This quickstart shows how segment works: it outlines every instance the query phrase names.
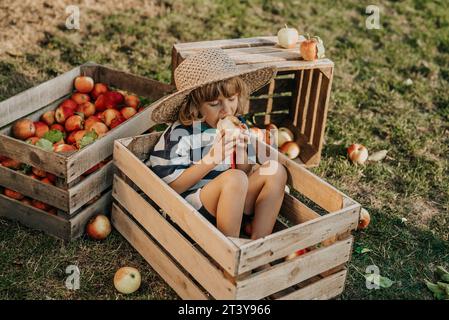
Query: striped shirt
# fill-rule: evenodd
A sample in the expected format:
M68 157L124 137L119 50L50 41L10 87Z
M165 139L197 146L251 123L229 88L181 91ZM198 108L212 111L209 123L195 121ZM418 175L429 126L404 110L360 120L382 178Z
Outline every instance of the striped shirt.
M151 153L146 165L150 167L162 180L168 184L175 180L189 167L202 159L212 147L216 134L216 129L211 127L205 122L196 121L191 126L186 126L176 121L164 131ZM187 190L180 195L185 198L189 195L195 192L223 172L231 168L231 156L228 156L222 163L218 165L198 182Z

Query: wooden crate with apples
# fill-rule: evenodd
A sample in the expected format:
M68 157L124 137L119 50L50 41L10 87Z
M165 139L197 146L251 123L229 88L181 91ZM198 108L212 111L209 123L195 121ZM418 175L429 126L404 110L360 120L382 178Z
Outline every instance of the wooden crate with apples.
M324 138L325 128L334 69L334 63L328 59L320 59L313 61L306 61L302 59L299 50L299 42L303 40L302 36L292 49L284 49L277 44L277 36L260 37L196 42L175 44L172 51L172 72L188 56L206 48L222 48L236 63L241 68L275 65L278 70L276 78L263 88L254 93L251 97L249 108L246 112L249 119L254 121L257 126L262 128L270 123L280 127L286 127L294 133L294 140L300 147L299 157L293 160L307 168L319 165Z
M155 124L150 121L151 103L173 90L173 86L153 80L123 72L93 63L87 63L73 69L57 77L1 102L0 109L0 216L16 220L32 228L42 230L50 234L66 240L71 240L82 234L85 224L92 215L104 212L111 205L111 191L114 168L112 158L114 140L143 133ZM88 131L86 118L86 130L71 131L80 133L81 140L74 139L69 146L70 135L68 131L60 146L51 143L47 146L50 136L41 134L49 130L50 125L36 138L19 140L34 132L37 136L38 129L44 121L45 114L58 108L64 102L64 111L68 100L80 102L73 97L74 81L79 76L89 76L97 83L108 85L106 89L101 84L95 95L93 91L88 94L89 98L96 111L91 124L102 123L102 127L93 126ZM118 105L101 106L107 110L117 110L113 113L120 116L114 125L106 110L101 118L100 105L96 103L101 93L106 94L106 90L117 94L119 89L124 96L132 96L126 102L122 101L120 106L125 105L120 112ZM60 114L58 119L62 127L61 131L68 128L68 120L63 121L65 114ZM127 117L127 110L123 111L128 104L133 106L132 117ZM88 110L81 109L80 104L75 103L77 110L88 116ZM29 122L36 124L32 133L29 127ZM136 106L135 102L142 98L142 106ZM19 122L24 126L15 125L22 119L31 120ZM67 111L67 116L76 115L72 112ZM50 133L58 134L57 128ZM73 145L83 148L78 149Z
M294 196L286 191L280 214L273 233L266 237L256 240L226 237L213 225L152 171L145 163L162 132L154 132L149 134L117 140L114 147L114 162L117 171L114 176L112 222L115 227L177 293L182 299L329 299L342 293L347 275L346 263L350 260L353 242L351 232L357 228L361 206L298 163L289 159L275 149L262 143L269 151L263 161L276 159L285 166L288 172L288 185L299 193ZM261 270L257 268L271 265Z

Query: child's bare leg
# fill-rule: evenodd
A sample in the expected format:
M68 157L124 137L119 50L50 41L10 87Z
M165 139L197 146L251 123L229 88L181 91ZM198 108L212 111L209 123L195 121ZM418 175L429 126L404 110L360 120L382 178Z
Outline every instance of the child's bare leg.
M287 173L285 167L281 164L274 161L267 161L249 176L248 181L248 191L244 207L247 214L254 212L255 216L252 225L252 230L251 239L257 239L271 234L275 222L283 201L285 187L287 179ZM268 174L261 174L261 170L265 170Z
M216 217L217 221L217 228L227 236L235 237L239 237L243 211L246 196L248 188L248 178L242 170L230 169L218 176L203 187L200 193L200 198L203 205L206 209Z

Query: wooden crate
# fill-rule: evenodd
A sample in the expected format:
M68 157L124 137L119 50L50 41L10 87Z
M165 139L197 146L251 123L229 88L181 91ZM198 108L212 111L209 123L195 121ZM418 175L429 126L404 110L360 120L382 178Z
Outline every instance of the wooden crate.
M21 172L0 166L0 186L14 190L34 199L44 202L58 209L58 216L44 215L40 211L4 197L0 200L6 205L0 207L0 216L17 219L25 224L45 231L70 241L79 232L73 232L81 218L84 223L89 217L89 206L85 206L111 188L114 168L111 161L97 171L84 178L82 174L106 158L112 158L113 143L115 139L141 134L154 125L150 117L152 106L148 107L108 133L97 141L76 152L62 154L47 151L11 137L11 127L16 120L25 117L37 121L44 112L55 109L60 102L69 97L73 90L73 79L79 75L89 75L97 82L102 82L119 89L126 90L155 101L173 90L173 86L92 63L87 63L44 83L23 92L0 103L0 154L56 175L57 181L55 186L43 183ZM35 214L37 218L30 218Z
M308 167L318 166L323 144L333 73L334 63L328 59L321 59L314 61L303 61L299 52L299 42L293 49L285 49L277 46L277 37L270 36L241 39L234 39L174 44L172 52L172 73L179 64L188 56L206 48L221 48L235 61L239 68L258 67L262 66L275 65L278 70L276 78L252 95L247 113L253 114L255 122L260 126L270 123L290 128L294 133L296 142L301 146L300 156L295 161Z
M226 237L221 232L164 182L144 163L162 132L155 133L117 140L114 147L114 161L117 171L114 177L112 220L114 226L146 260L157 273L184 299L262 299L275 296L280 299L327 299L339 295L343 290L347 272L345 266L351 257L353 240L351 231L356 229L361 209L360 205L297 163L288 159L272 148L273 154L288 170L288 184L304 197L303 201L286 193L274 233L262 239L254 240ZM307 253L286 262L284 258L293 252L305 248L313 249ZM271 267L262 271L254 272L256 268L270 263Z

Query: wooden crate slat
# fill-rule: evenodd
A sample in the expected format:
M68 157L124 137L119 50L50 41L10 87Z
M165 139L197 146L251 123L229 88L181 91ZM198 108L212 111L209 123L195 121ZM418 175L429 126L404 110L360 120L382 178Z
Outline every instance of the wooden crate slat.
M0 186L2 186L13 190L19 192L24 195L43 202L62 210L69 211L69 195L67 191L52 185L44 183L39 180L35 179L20 172L4 167L0 166Z
M355 230L358 224L360 206L356 206L345 208L337 212L328 214L321 217L294 226L263 238L259 239L240 247L241 253L239 267L239 273L247 271L280 258L287 256L297 250L303 249L318 244L331 237L351 230Z
M215 266L186 239L155 209L135 191L116 175L114 179L113 196L141 226L145 230L166 250L170 252L171 256L181 264L185 270L189 272L198 282L204 288L213 296L217 299L233 299L235 295L235 287L229 280L225 278L223 272Z
M282 205L281 210L282 215L295 224L300 224L310 220L322 217L318 213L311 209L293 196L289 194L285 193L284 198Z
M239 48L259 46L269 45L272 46L277 44L277 37L271 36L266 36L262 37L256 37L236 39L212 40L203 41L187 43L179 43L174 45L178 53L185 50L200 50L210 48L220 48L224 49Z
M56 153L52 151L48 151L14 138L4 135L0 135L0 154L10 158L41 169L54 174L60 177L64 177L66 173L66 157L59 153Z
M330 246L317 249L288 261L282 263L250 276L246 280L237 281L237 299L260 299L291 286L348 261L351 253L353 239L352 237L346 240L339 241Z
M173 86L155 80L113 69L99 65L98 68L98 81L103 82L120 89L129 91L141 96L149 97L154 100L158 100L159 99L168 93L174 90Z
M246 54L241 52L232 53L228 54L233 61L238 65L244 64L246 65L251 64L260 64L264 63L268 65L271 63L283 62L288 61L294 61L299 60L301 56L300 56L299 52L283 51L260 53L250 53Z
M70 226L69 221L33 207L24 204L19 201L12 199L0 194L0 217L4 217L14 221L18 221L22 224L30 228L42 231L59 238L68 239L70 234Z
M302 111L299 107L301 96L302 87L304 84L304 76L305 70L298 70L295 75L294 87L293 98L293 99L290 110L290 114L293 118L292 119L292 125L295 129L298 125L298 117L300 120L301 116L300 115Z
M72 91L74 78L80 74L80 67L77 67L63 74L36 86L5 100L0 103L0 128L35 111L68 94Z
M343 292L346 278L347 274L347 270L343 270L322 279L307 286L282 297L278 299L281 300L326 300L330 299L339 295Z
M287 71L294 71L300 69L309 70L307 69L326 68L332 67L334 66L333 62L328 59L321 59L313 61L297 60L293 60L277 62L272 62L254 63L250 65L246 64L238 64L237 67L243 70L247 70L249 68L261 68L270 66L275 65L278 71L278 72Z
M138 225L129 218L126 215L119 207L114 204L112 211L112 223L114 226L133 247L151 266L166 282L182 299L199 299L204 300L208 299L207 295L203 293L201 289L181 271L175 263L142 231Z
M116 167L132 180L142 191L160 207L193 239L205 250L208 251L212 258L216 261L229 273L235 275L237 267L235 261L237 254L237 247L228 239L215 227L211 228L210 222L199 213L184 199L166 184L132 153L117 140L114 146L114 159ZM192 215L197 217L197 219L192 219ZM172 199L168 202L164 199Z
M314 131L316 124L316 119L317 111L320 106L318 105L319 101L321 86L322 77L322 73L318 70L313 70L313 76L312 85L307 115L307 119L305 123L305 127L304 131L305 135L309 138L308 143L312 143L313 139Z
M322 84L319 98L318 105L315 131L314 131L312 144L319 147L319 153L321 153L323 143L328 110L330 94L331 90L333 73L331 67L326 70L329 74L330 72L330 77L325 76L323 70L320 71L323 73L321 85Z
M312 86L313 76L313 70L304 70L303 86L301 88L300 97L300 101L298 106L299 110L299 115L300 115L298 120L299 128L300 133L305 134L305 129L307 117L309 110L309 106L310 94Z
M112 185L114 168L113 161L111 161L97 171L91 174L73 187L68 190L69 198L69 207L67 211L71 215L84 205L90 200L96 196L100 194L105 190Z

